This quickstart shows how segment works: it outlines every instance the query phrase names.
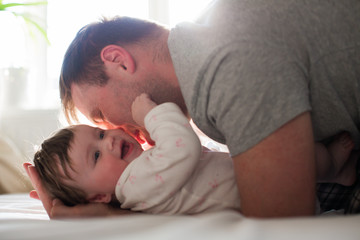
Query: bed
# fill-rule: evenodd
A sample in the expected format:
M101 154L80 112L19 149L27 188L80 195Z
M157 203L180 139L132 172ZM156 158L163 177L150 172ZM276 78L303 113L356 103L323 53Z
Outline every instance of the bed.
M224 239L229 240L233 239L260 240L266 239L275 240L293 240L316 239L337 240L341 239L360 240L360 214L345 216L338 212L333 211L316 217L298 218L292 218L277 220L263 220L246 218L234 211L225 211L202 214L194 216L166 216L143 214L138 214L130 216L123 216L102 218L49 220L45 210L39 200L31 199L28 195L31 185L21 166L24 160L14 144L0 135L0 240L15 239L29 240L34 239L74 239L78 240L105 239L154 239L158 240L165 239Z
M78 239L156 239L224 239L228 240L235 239L259 240L265 239L284 240L294 239L292 240L316 239L337 240L341 239L354 240L360 239L360 215L341 216L332 212L316 217L292 218L277 220L265 220L246 218L233 211L224 211L193 216L165 216L141 214L133 216L124 216L103 218L79 219L49 220L47 215L40 201L29 198L27 193L7 194L0 195L0 239Z

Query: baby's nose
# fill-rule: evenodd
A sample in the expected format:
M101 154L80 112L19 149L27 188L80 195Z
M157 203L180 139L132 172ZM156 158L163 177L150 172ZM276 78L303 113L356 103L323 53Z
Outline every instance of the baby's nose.
M107 147L109 151L112 151L114 148L114 137L110 136L108 136L106 140Z

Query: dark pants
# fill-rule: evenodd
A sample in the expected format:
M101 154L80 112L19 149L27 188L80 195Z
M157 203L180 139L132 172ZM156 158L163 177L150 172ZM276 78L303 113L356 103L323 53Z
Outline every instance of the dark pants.
M349 214L360 213L360 164L358 160L357 169L357 178L355 183L351 186L344 186L339 184L331 183L321 183L317 185L317 196L319 200L321 209L323 211L335 210L344 209L345 214Z

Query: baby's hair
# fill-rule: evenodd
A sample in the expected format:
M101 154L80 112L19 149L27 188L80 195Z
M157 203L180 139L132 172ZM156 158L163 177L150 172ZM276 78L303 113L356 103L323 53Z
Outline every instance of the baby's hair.
M60 199L65 205L72 206L84 203L88 203L85 192L78 188L67 184L65 180L72 180L68 172L68 167L71 167L71 160L68 153L74 138L74 129L70 127L60 130L43 142L40 149L34 154L34 165L40 177L42 184L47 192L51 195L51 197Z

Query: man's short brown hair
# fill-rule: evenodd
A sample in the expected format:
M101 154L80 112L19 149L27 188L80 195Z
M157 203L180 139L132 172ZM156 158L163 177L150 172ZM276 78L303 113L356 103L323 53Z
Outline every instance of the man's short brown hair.
M144 44L148 38L152 36L156 37L158 29L163 29L160 25L149 21L126 17L116 17L109 19L104 18L98 22L92 23L87 25L80 30L68 48L63 61L59 83L61 101L66 118L69 123L73 120L78 120L71 94L71 84L85 84L102 86L106 85L108 78L105 72L103 63L100 56L101 51L105 46L113 44L124 46L128 44Z

